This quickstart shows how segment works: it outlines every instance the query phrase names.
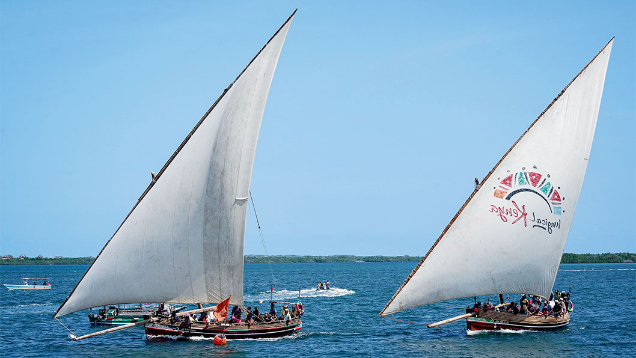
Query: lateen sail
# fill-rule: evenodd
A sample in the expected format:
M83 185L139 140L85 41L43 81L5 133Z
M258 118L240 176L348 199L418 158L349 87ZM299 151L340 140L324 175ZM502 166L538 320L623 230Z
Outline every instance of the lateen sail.
M583 181L590 152L613 40L613 38L548 107L504 156L481 184L480 188L471 196L425 256L382 311L381 316L422 305L459 298L501 293L525 293L548 297L553 286Z
M243 253L246 212L249 187L260 125L270 86L281 50L294 14L289 18L205 115L160 172L114 235L104 247L92 265L56 313L55 318L87 308L111 304L145 302L217 303L231 295L231 304L243 304Z

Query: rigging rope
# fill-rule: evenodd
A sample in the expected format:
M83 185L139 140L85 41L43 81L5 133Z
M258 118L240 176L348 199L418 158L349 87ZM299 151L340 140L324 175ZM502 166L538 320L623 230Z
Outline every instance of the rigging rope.
M56 321L57 319L58 323L59 323L70 332L73 337L76 337L76 335L66 326L60 321L59 320L56 316L55 319Z
M262 243L265 253L265 254L272 278L272 286L275 282L275 280L272 266L270 261L265 242L263 233L260 224L252 195L250 189L249 194L253 209L256 219L259 232Z
M396 321L406 323L421 325L429 325L426 323L422 323L407 321L401 320L385 315L381 315L381 317L383 317Z

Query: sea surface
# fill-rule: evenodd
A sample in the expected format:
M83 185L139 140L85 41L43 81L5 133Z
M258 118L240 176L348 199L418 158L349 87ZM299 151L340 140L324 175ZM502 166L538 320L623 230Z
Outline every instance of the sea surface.
M267 307L273 270L274 278L274 300L296 300L300 291L306 312L303 318L303 329L292 336L267 340L234 340L223 346L215 346L211 340L201 339L186 341L146 341L142 326L75 342L68 338L69 332L51 317L89 266L0 266L1 283L21 283L20 277L50 277L52 285L52 291L9 291L0 286L0 355L4 357L208 357L213 356L236 357L297 356L364 357L442 357L636 357L636 330L634 320L636 309L636 264L562 264L554 287L567 291L570 286L575 307L569 327L555 332L511 332L467 334L464 321L433 329L418 324L398 322L377 315L414 267L416 263L323 263L319 264L273 264L245 264L245 305ZM418 308L392 315L397 319L419 323L430 323L461 314L464 307L473 303L472 297ZM104 327L90 327L86 310L62 317L61 321L77 335L95 332ZM317 281L331 281L332 291L318 291L314 289ZM511 295L511 299L518 301L518 295ZM489 297L478 297L483 303ZM498 300L493 294L489 300Z

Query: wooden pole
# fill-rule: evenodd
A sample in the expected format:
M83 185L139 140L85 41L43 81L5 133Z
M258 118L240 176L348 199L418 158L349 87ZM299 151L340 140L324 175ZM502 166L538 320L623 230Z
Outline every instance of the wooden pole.
M210 306L212 307L207 307L199 309L192 310L176 313L176 316L183 316L189 314L195 314L205 312L216 309L216 306Z
M99 335L127 329L131 328L135 326L142 325L147 323L154 322L160 318L154 317L149 319L136 322L128 324L113 328L107 329L102 331L81 336L77 337L78 336L70 336L75 341L81 340L87 338L93 337Z
M470 317L475 315L475 313L467 313L462 315L454 317L441 321L437 322L427 325L428 328L431 328L436 327L441 325ZM506 305L507 304L503 303L493 307L493 309L495 309L506 306Z
M467 313L462 315L454 317L441 321L437 322L427 325L428 328L431 328L439 326L444 324L449 323L463 319L470 317L474 315L474 313Z

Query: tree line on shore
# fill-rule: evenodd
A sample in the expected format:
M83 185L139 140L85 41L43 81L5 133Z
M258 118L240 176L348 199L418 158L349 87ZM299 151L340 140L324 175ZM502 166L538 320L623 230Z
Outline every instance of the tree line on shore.
M255 255L246 255L244 262L249 264L254 263L331 263L358 262L418 262L423 258L420 256L380 256L382 255L370 256L340 255L321 256L303 255L277 255L273 256ZM29 258L23 255L18 258L6 257L11 255L4 255L0 261L0 265L85 265L90 264L94 261L94 257L83 257L73 258L63 257L45 258L43 257ZM636 253L613 253L591 254L582 254L564 253L562 257L561 263L631 263L636 262Z

